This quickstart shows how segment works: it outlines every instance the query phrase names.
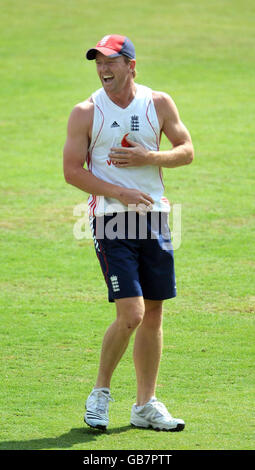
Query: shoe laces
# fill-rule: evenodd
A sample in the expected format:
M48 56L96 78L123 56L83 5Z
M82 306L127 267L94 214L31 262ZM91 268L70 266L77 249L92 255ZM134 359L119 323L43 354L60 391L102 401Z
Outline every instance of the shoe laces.
M105 412L108 407L109 400L113 402L115 400L111 397L110 393L107 393L101 390L99 391L97 391L95 395L96 401L96 410L105 413Z
M155 418L162 417L162 416L167 417L171 417L171 416L166 407L163 403L156 400L154 401L152 401L151 404L154 410L154 412L153 414Z

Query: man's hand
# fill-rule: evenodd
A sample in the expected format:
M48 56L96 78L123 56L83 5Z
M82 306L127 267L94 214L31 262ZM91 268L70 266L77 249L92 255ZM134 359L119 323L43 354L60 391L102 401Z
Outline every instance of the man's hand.
M124 167L142 166L150 164L148 158L149 151L140 144L136 142L126 139L128 144L131 146L127 147L114 147L110 149L109 157L111 160L114 166L123 168Z
M151 196L136 189L122 188L121 188L117 197L120 202L125 205L128 206L135 211L142 215L145 215L147 211L148 212L152 210L154 201L151 197Z

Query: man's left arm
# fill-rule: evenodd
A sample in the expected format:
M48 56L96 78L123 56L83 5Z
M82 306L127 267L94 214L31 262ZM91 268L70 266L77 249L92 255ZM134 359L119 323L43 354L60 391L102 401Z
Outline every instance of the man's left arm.
M128 140L131 147L119 148L113 148L109 155L115 166L122 167L153 165L160 167L173 168L192 163L194 156L194 151L191 137L187 129L180 119L177 107L169 95L159 92L154 92L154 103L157 113L160 126L162 131L166 136L172 145L172 149L162 151L160 150L156 151L145 149L141 144Z

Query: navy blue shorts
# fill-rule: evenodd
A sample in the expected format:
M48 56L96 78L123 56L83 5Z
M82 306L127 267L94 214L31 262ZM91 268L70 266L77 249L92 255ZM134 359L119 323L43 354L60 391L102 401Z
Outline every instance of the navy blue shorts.
M133 212L125 212L91 218L91 227L96 251L108 289L108 299L110 303L116 299L139 296L152 300L161 300L176 297L176 289L173 250L168 222L168 213L150 212L143 216Z

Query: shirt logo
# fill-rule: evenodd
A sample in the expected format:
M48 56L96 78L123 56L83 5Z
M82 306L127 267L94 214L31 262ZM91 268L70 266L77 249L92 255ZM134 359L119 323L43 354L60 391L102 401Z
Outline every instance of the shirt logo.
M131 131L139 131L139 116L135 115L131 116Z
M115 121L114 121L111 126L111 128L120 127L120 125Z

